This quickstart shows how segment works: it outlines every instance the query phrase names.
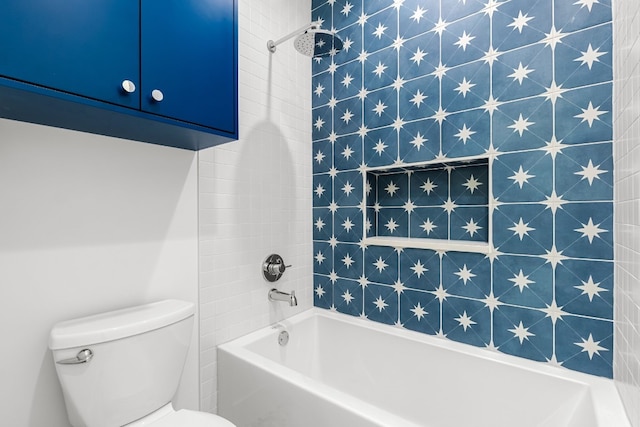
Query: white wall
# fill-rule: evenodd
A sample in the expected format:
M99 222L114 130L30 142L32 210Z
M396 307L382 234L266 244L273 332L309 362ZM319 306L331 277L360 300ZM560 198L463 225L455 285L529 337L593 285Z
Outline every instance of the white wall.
M16 427L69 427L51 353L47 347L49 331L53 324L62 320L169 297L197 302L197 154L188 151L17 122L1 119L0 124L0 331L0 425ZM198 408L198 342L195 330L191 351L178 398L179 406Z
M311 59L296 52L291 40L280 45L272 56L266 49L266 40L279 38L310 22L310 0L239 0L239 89L240 141L200 152L200 292L201 314L201 409L216 412L216 345L312 307L312 239L310 223L312 218L311 121ZM264 259L271 253L280 253L286 262L293 265L276 284L283 291L296 290L299 306L292 308L284 303L275 303L267 301L267 293L271 286L262 277L260 268Z
M616 327L615 336L614 376L630 419L634 427L640 427L640 119L640 3L636 1L614 1L614 104L615 116L614 120L615 198L615 257L616 261L615 312Z

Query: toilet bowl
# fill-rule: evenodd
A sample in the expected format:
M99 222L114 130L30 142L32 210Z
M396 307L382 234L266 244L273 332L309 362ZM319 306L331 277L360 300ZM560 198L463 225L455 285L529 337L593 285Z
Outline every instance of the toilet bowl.
M184 409L175 410L171 402L178 387L191 339L195 308L193 303L176 300L165 300L158 302L61 322L52 327L49 341L58 377L62 388L69 421L74 427L235 427L232 423L216 415Z

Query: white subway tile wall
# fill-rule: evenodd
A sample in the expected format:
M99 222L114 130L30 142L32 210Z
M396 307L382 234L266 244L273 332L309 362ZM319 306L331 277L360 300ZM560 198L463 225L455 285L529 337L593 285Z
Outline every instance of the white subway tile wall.
M615 312L616 327L615 333L614 376L633 427L640 427L640 236L640 143L640 37L640 1L613 1L614 25L614 140L615 178L615 257L616 261Z
M273 0L261 1L239 0L239 112L240 140L199 152L200 276L200 299L201 319L200 328L201 410L216 412L217 387L216 378L216 349L217 345L288 317L312 306L312 231L309 225L312 217L311 112L311 59L296 52L291 40L279 45L275 54L270 54L266 47L267 39L276 40L310 22L311 0ZM275 285L284 292L295 290L298 300L298 307L267 301L267 294L272 285L263 279L260 266L270 253L279 253L291 267Z

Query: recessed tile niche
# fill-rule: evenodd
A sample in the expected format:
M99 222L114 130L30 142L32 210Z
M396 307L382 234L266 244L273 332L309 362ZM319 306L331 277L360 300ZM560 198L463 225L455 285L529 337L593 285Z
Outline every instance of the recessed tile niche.
M364 223L366 236L364 240L368 244L401 247L409 247L486 253L489 249L490 224L489 209L490 176L489 163L487 157L470 160L406 165L390 168L373 168L367 171L364 188L366 204Z

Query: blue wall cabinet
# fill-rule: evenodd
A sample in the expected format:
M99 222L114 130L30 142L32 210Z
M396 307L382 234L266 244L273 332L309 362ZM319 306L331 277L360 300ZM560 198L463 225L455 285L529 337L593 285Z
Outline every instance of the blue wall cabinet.
M59 2L43 0L6 0L0 3L0 117L13 119L195 150L237 139L237 5L235 0L70 0Z
M224 103L235 96L234 86L230 84L235 78L235 70L227 60L230 46L234 46L234 3L229 0L142 0L142 108L147 111L227 131L234 132L235 110ZM152 94L155 89L161 91L163 99L160 103L153 99Z
M139 6L136 1L124 0L97 0L89 2L78 0L59 2L36 0L7 0L0 4L0 75L10 78L73 94L139 109L139 98L119 89L119 84L126 79L137 84L139 79L139 46L137 42L139 31Z

